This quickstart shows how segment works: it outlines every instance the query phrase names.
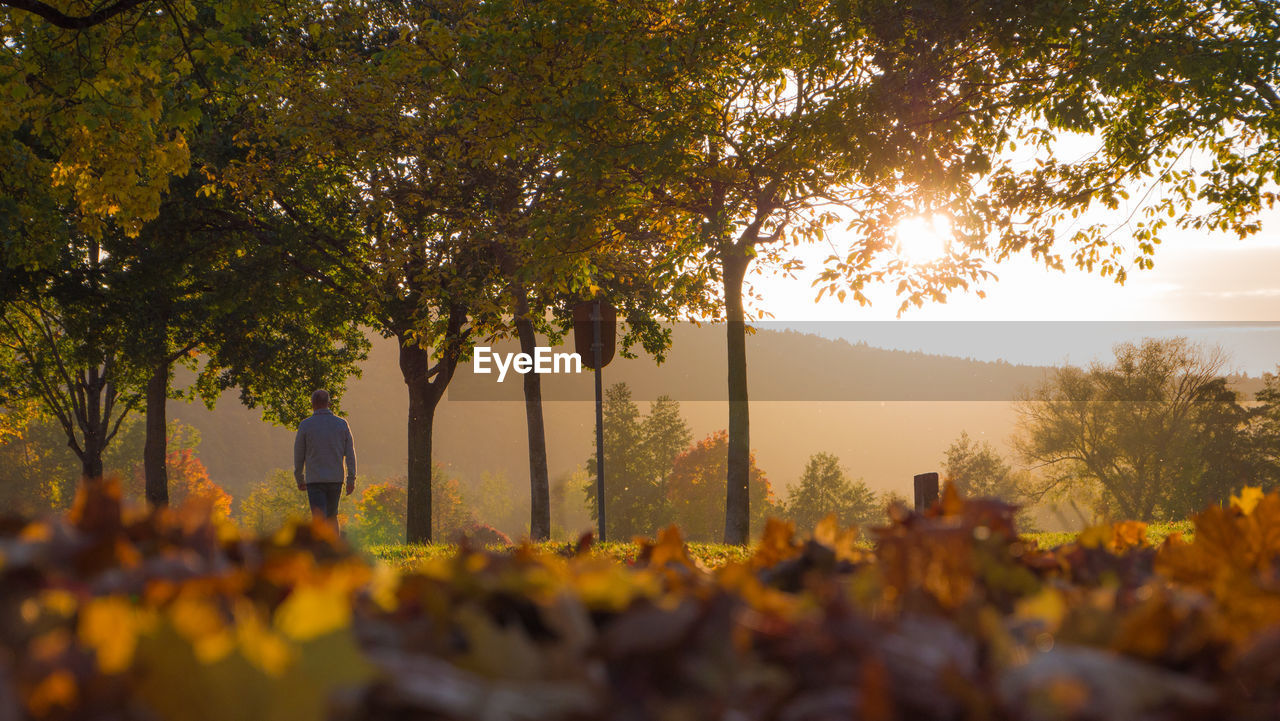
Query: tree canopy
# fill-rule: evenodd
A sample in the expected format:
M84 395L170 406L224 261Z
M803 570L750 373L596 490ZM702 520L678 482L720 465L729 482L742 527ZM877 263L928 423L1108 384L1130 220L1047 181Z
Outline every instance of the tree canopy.
M1115 360L1109 364L1098 362L1085 369L1064 367L1021 402L1017 446L1024 460L1044 477L1038 494L1069 493L1085 496L1100 515L1139 520L1183 518L1196 507L1226 501L1233 490L1251 478L1251 454L1244 425L1249 416L1220 374L1226 358L1220 353L1177 338L1119 344L1115 349Z
M260 315L291 322L240 326L232 313L213 313L227 351L200 389L239 384L248 400L282 408L295 390L270 378L297 338L363 321L398 341L410 407L407 535L417 541L431 536L431 423L454 370L477 338L561 332L569 301L604 295L624 310L630 339L659 355L669 338L655 322L694 312L726 320L728 419L724 539L744 543L753 513L746 344L751 271L764 263L788 273L798 268L797 244L833 241L837 225L847 231L816 277L817 294L867 303L872 284L889 283L907 309L992 277L991 265L1023 251L1057 269L1071 266L1123 280L1133 268L1149 267L1161 233L1171 227L1254 233L1280 179L1280 24L1274 4L1245 0L1080 0L1012 6L980 0L788 0L511 1L437 0L426 3L266 3L259 0L89 3L0 1L0 205L0 303L43 303L33 318L71 318L89 296L54 290L50 275L107 258L165 265L181 281L192 238L178 226L214 206L223 261L300 301L264 303ZM77 410L48 389L6 394L14 403L38 397L87 448L87 471L150 375L150 408L162 408L166 361L195 341L172 331L199 325L183 315L139 335L172 340L165 349L120 346L131 317L121 311L116 329L87 340L69 332L54 338L62 357L72 353L99 399ZM550 509L538 379L526 375L532 534L550 533ZM942 258L911 263L896 251L895 232L909 219L944 223L954 236ZM6 365L34 353L18 347L33 323L8 314ZM317 320L301 311L331 293L343 299ZM228 309L213 288L196 303L205 310ZM193 287L176 281L152 291L178 298ZM289 266L289 274L265 273L267 256Z

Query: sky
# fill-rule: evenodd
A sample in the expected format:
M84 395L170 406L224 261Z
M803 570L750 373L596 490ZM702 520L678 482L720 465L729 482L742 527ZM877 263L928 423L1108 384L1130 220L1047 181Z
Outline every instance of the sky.
M1109 356L1114 343L1149 335L1185 335L1199 342L1222 345L1233 357L1229 369L1254 374L1274 370L1280 361L1280 210L1264 213L1261 232L1242 240L1231 234L1168 230L1154 256L1154 269L1132 271L1125 285L1070 267L1064 272L1047 269L1024 255L993 268L999 278L982 283L986 298L963 292L946 302L909 310L897 319L898 302L890 288L873 288L871 307L827 298L815 303L811 284L831 248L825 245L800 249L806 266L793 280L757 267L751 281L764 300L760 307L774 314L765 325L865 341L878 346L1031 364L1084 363Z

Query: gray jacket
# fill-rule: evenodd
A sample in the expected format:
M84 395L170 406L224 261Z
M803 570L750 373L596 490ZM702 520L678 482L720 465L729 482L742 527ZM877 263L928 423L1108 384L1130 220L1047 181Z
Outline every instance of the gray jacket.
M356 462L353 438L347 422L327 409L319 409L300 423L295 440L294 454L295 458L295 479L302 483L339 483L343 481L343 461L346 461L346 479L353 482L356 471Z

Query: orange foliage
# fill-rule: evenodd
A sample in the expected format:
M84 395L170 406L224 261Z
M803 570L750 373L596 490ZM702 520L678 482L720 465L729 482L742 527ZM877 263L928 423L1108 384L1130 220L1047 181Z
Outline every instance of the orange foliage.
M571 548L489 552L472 545L397 571L353 555L326 522L291 524L267 537L247 537L195 504L175 511L125 512L114 479L84 483L69 515L0 526L0 607L15 609L0 638L0 686L33 718L188 718L196 697L206 718L276 718L283 698L295 718L476 718L476 709L504 703L495 717L617 719L617 709L643 709L645 718L883 719L1039 721L1043 719L1272 720L1280 702L1280 617L1276 569L1280 551L1280 495L1248 491L1230 508L1211 508L1196 518L1196 536L1152 548L1139 524L1116 523L1049 550L1018 537L1013 507L996 501L962 499L951 488L926 512L897 508L869 551L831 517L802 537L785 520L768 523L751 557L711 569L700 564L673 527L624 565L592 551L588 538ZM337 709L327 699L337 689L345 700ZM370 496L396 495L371 485Z
M1213 598L1220 607L1218 629L1233 641L1243 641L1280 621L1280 584L1276 581L1280 568L1280 494L1273 492L1264 496L1257 493L1250 503L1228 507L1210 507L1193 518L1195 533L1191 543L1172 536L1161 548L1155 563L1155 570L1173 581L1199 590Z
M722 430L710 435L676 458L667 482L667 495L675 523L693 540L718 542L723 538L724 530L726 491L728 434ZM753 452L750 457L749 488L752 528L759 532L773 509L774 498L769 481L758 467Z
M169 452L166 457L170 505L179 506L191 502L206 504L221 518L226 518L230 515L232 499L231 495L211 479L206 467L196 454L194 449L187 448ZM141 464L135 468L134 485L141 489L145 484Z

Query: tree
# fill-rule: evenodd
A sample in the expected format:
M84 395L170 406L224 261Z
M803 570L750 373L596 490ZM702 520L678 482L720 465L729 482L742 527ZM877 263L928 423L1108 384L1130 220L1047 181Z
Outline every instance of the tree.
M347 527L349 535L355 543L365 546L400 543L404 537L405 512L408 499L406 479L401 477L374 484L362 484L362 490ZM435 485L433 492L433 537L447 539L452 538L476 525L475 516L465 508L457 478L447 476L443 468L437 465L431 476Z
M74 497L78 478L82 476L80 460L67 444L65 433L58 421L33 403L29 408L0 413L0 424L5 430L0 435L0 505L31 515L66 510ZM125 482L124 489L130 501L142 503L145 497L142 482L145 426L133 415L123 421L116 439L103 453L103 468L114 469ZM198 433L191 427L172 420L168 430L170 451L195 449L199 442Z
M820 452L810 456L799 481L792 489L780 509L782 515L794 521L799 529L811 529L828 515L834 514L842 526L865 525L881 520L883 512L876 494L868 488L864 481L850 479L836 456L830 453Z
M1173 518L1184 519L1210 505L1229 505L1230 496L1246 485L1262 485L1266 483L1266 455L1272 447L1258 444L1258 439L1251 434L1250 422L1254 412L1240 404L1238 392L1229 387L1225 377L1214 378L1200 393L1191 418L1195 434L1188 450L1192 464L1169 491L1167 503L1168 515Z
M480 142L492 128L475 126L465 114L471 73L454 72L470 61L464 53L484 30L470 7L382 6L374 13L362 2L291 6L290 28L310 28L306 34L286 33L260 56L262 71L255 90L266 98L243 142L265 150L224 175L224 183L268 197L267 204L305 229L313 243L289 254L292 262L312 269L311 277L352 302L378 333L398 339L401 372L409 399L406 532L409 542L430 541L432 522L432 433L435 411L459 363L468 353L473 335L499 325L503 306L495 300L505 283L493 262L489 239L478 235L485 211L473 168L501 150Z
M1086 494L1100 514L1138 520L1182 518L1207 503L1222 502L1247 479L1219 472L1247 462L1248 449L1239 442L1247 415L1219 375L1226 358L1218 351L1207 351L1182 339L1148 339L1139 344L1117 344L1113 364L1094 363L1087 369L1064 367L1018 404L1019 417L1016 447L1024 459L1046 476L1035 494Z
M261 116L248 142L256 148L284 148L283 156L264 151L226 180L239 187L263 189L293 220L304 216L317 241L313 251L348 267L323 278L350 298L362 300L376 329L401 341L401 365L410 396L409 537L424 541L429 534L431 422L458 360L465 357L474 338L515 334L529 350L536 331L564 330L564 302L628 284L664 301L668 283L683 293L695 287L681 277L680 256L663 250L677 234L649 208L631 209L640 183L603 162L580 130L586 124L620 121L600 101L595 84L630 72L608 48L629 34L619 27L620 16L634 21L634 12L594 13L614 6L567 1L531 5L507 2L381 6L373 13L363 2L297 6L289 25L308 31L283 37L263 54L255 97L275 98L260 104ZM549 532L549 500L538 376L524 375L530 456L531 533L540 539ZM642 318L639 335L660 341L651 305L627 302L624 307ZM551 308L560 312L558 327L546 320ZM624 273L602 259L624 259ZM299 179L321 167L323 178Z
M206 504L216 516L230 518L232 497L209 477L207 469L192 448L170 451L167 457L167 468L174 504L179 505L191 503Z
M945 451L942 476L945 483L953 484L962 496L992 498L1020 506L1017 516L1018 528L1025 532L1035 531L1036 527L1030 508L1034 499L1027 491L1028 481L1024 474L1016 472L988 441L974 442L967 432L963 432Z
M669 396L663 394L652 402L641 426L643 458L646 464L646 474L660 491L664 491L677 458L689 448L693 439L691 430L681 414L679 403Z
M902 493L897 491L887 490L882 492L880 506L883 513L889 513L890 509L896 506L911 509L913 506L912 500Z
M833 255L816 283L820 290L868 304L867 285L880 281L895 282L904 310L991 276L985 265L1026 249L1052 267L1063 267L1063 254L1055 244L1062 221L1098 208L1115 210L1135 184L1164 184L1170 191L1140 205L1133 249L1111 239L1107 222L1086 223L1065 240L1074 265L1123 280L1128 266L1147 267L1159 232L1173 215L1178 225L1256 232L1255 215L1276 197L1261 190L1276 167L1276 10L1251 3L1073 1L1047 9L972 2L873 3L797 2L709 3L693 0L664 5L664 44L641 71L648 83L619 85L618 114L627 117L628 141L609 143L652 188L654 201L691 214L700 220L702 254L722 282L727 327L729 414L726 541L742 543L749 533L749 413L746 370L744 290L750 266L758 257L794 269L788 246L824 238L825 228L838 220L854 235L846 252ZM912 217L945 217L955 236L948 254L932 263L910 264L894 254L894 233L900 221ZM1062 133L1097 137L1096 151L1082 155L1061 143ZM1177 163L1193 150L1213 159L1193 173ZM1036 150L1035 163L1025 163L1011 151L1020 143Z
M603 404L604 463L606 471L606 518L609 525L606 531L611 537L628 539L634 536L649 533L655 504L660 508L664 500L644 473L642 420L638 407L634 402L629 388L624 382L610 386L606 391ZM584 484L588 506L593 520L598 520L597 478L595 453L584 464L587 474Z
M433 532L438 538L454 539L471 528L477 525L475 514L465 505L459 480L456 476L446 474L442 466L438 465L432 475L435 486L433 490Z
M68 441L82 459L84 477L97 478L103 474L102 455L131 411L145 404L147 428L144 456L148 502L160 506L168 502L165 402L172 396L170 380L175 363L195 367L197 350L208 354L194 390L210 407L225 388L239 386L246 405L264 404L267 419L297 421L310 389L327 386L337 394L369 344L344 308L279 262L280 237L268 244L227 227L213 200L202 200L198 184L182 179L161 206L159 217L143 224L137 237L130 237L109 223L97 241L70 231L71 242L56 265L23 272L26 287L0 300L0 362L5 398L37 400L64 425Z
M241 526L257 535L265 535L275 531L292 521L305 522L310 516L306 494L297 489L292 471L285 469L276 469L263 480L254 484L246 497L238 501L237 517Z
M40 412L34 402L28 412L17 409L4 411L5 432L0 440L0 503L5 508L20 514L34 516L45 512L65 510L74 496L76 479L80 476L80 463L67 446L62 428L49 416Z
M239 387L241 401L249 407L262 406L266 420L294 425L310 412L306 400L314 388L327 388L336 400L369 346L346 299L332 294L285 260L290 247L309 242L293 223L279 222L273 234L245 220L266 211L235 203L228 193L204 186L203 177L216 175L226 161L207 148L236 127L230 124L195 135L195 166L201 177L175 180L155 219L144 224L135 239L119 233L107 244L113 270L109 300L121 318L121 333L131 362L146 372L145 404L147 436L144 458L148 503L161 506L168 502L167 480L164 474L166 401L175 395L170 383L175 364L196 368L199 353L205 362L189 395L199 396L210 409L226 388Z
M987 441L974 442L967 432L963 432L946 450L943 465L943 481L953 484L962 496L996 498L1011 503L1017 501L1021 495L1011 467Z
M476 517L478 521L496 528L511 536L517 537L527 533L527 515L522 504L516 504L520 494L520 488L508 478L504 472L481 472L480 478L464 490L464 504Z
M585 492L590 482L586 469L579 468L561 474L551 479L550 490L551 505L556 518L553 528L553 536L564 538L567 533L570 540L576 540L581 533L590 531L592 525L589 510L583 502L583 495L581 491Z
M150 503L167 503L165 408L174 363L194 364L197 350L211 358L196 389L210 405L228 385L240 385L245 402L265 401L267 418L296 421L305 392L323 386L338 392L367 343L350 318L334 318L333 298L300 281L297 270L281 262L281 247L298 240L296 233L265 236L241 220L248 209L236 206L230 192L209 183L234 156L247 154L230 140L240 130L241 96L226 91L243 81L240 47L264 38L246 31L245 3L165 4L158 12L126 13L128 20L94 10L70 19L91 23L72 32L59 32L22 13L2 16L18 38L6 47L13 68L47 66L55 77L18 96L14 119L22 124L13 146L49 162L74 163L75 153L92 152L93 158L51 173L54 178L15 188L26 245L5 244L0 273L52 309L46 316L81 313L109 329L92 339L67 337L100 366L101 405L110 406L119 395L117 422L145 398L148 429L144 453ZM108 444L112 430L93 420L91 408L79 430L88 474L93 478L95 446ZM39 375L34 353L58 358L49 332L27 340L18 360ZM84 132L57 132L69 111ZM159 130L172 133L174 146L164 151L162 140L145 134ZM174 167L158 167L147 153L167 154ZM176 52L162 68L154 53L166 47ZM110 128L110 148L89 129ZM151 98L163 77L173 81L160 98ZM76 93L76 79L92 84L95 93ZM47 389L40 396L51 409L61 406ZM55 40L75 45L77 54L56 48ZM26 7L48 19L41 2ZM80 278L79 288L57 277ZM118 148L134 154L129 159L116 156Z
M516 336L524 353L533 354L539 332L557 342L571 322L568 311L573 302L600 296L615 302L628 329L622 342L637 340L660 359L669 338L654 321L671 318L688 306L707 302L697 274L681 267L692 226L683 215L644 205L645 184L614 167L596 152L594 127L620 122L600 100L600 83L614 83L633 71L625 47L641 19L632 6L571 0L530 5L520 2L491 2L472 5L466 20L479 30L464 37L465 49L455 60L470 70L450 90L451 123L462 127L469 170L464 178L474 198L471 207L451 209L469 214L471 235L490 249L503 282L498 293L488 301L504 311L490 331L495 336ZM540 375L522 373L530 467L530 535L545 540L550 532L550 503ZM474 129L490 129L493 140L482 140Z
M1269 489L1280 485L1280 372L1263 374L1263 388L1258 391L1255 398L1257 404L1251 409L1247 430L1247 440L1254 453L1254 471L1256 475L1255 483Z
M68 445L80 460L82 478L99 479L104 476L103 456L129 414L141 402L142 374L125 352L119 317L100 311L110 291L102 243L66 227L65 241L57 263L36 272L0 270L5 275L24 275L24 281L0 299L0 407L34 401L60 424Z
M407 502L407 493L404 485L388 482L364 486L346 527L348 537L356 544L362 546L381 545L398 543L403 539L405 510Z
M676 458L689 449L692 436L687 424L680 415L679 403L664 395L651 403L648 414L642 417L626 383L617 383L606 390L604 405L604 431L607 533L609 537L622 539L652 534L672 521L668 497L668 481L673 471ZM582 484L591 518L598 519L597 483L596 478L597 465L593 453L584 466L586 474Z
M722 492L727 463L728 433L720 430L703 439L676 459L667 484L667 498L671 508L672 520L677 523L688 539L711 542L724 537L724 497ZM750 469L750 494L752 505L752 519L759 529L774 509L774 500L770 484L762 471L756 465L752 454Z

